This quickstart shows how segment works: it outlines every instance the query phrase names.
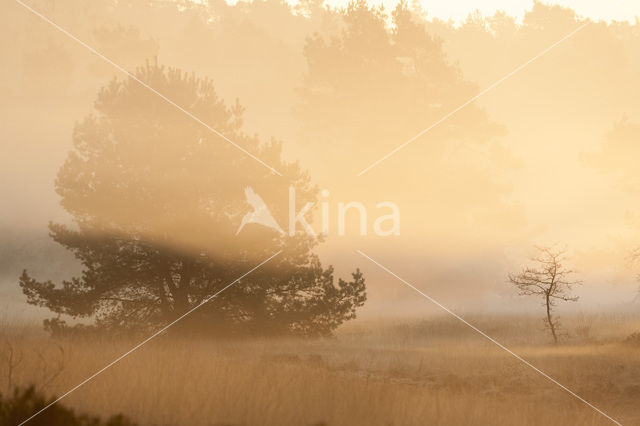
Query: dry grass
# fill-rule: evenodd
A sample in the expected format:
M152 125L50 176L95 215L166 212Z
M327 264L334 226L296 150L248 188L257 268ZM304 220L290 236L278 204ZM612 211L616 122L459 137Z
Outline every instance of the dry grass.
M143 425L319 425L411 425L415 424L478 425L584 425L611 424L605 418L505 353L450 319L433 320L391 325L368 323L347 327L333 340L195 341L166 336L151 342L65 399L67 405L102 416L122 412ZM638 318L605 316L588 318L573 318L566 321L567 336L562 346L550 346L538 320L527 318L475 318L475 322L536 365L624 424L640 424L640 348L621 344L625 336L640 329ZM13 325L4 328L0 374L0 385L5 391L9 382L8 351L12 346L15 360L10 382L20 385L35 383L48 394L61 394L130 348L136 342L114 341L53 341L39 333ZM579 328L588 326L588 333Z

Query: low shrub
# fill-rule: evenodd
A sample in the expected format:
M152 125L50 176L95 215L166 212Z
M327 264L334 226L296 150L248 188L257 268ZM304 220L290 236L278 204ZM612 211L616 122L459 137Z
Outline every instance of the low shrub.
M36 391L35 387L31 386L26 388L14 388L10 395L4 395L0 393L0 425L17 425L48 405L56 399L55 397L48 399ZM137 426L122 415L116 415L104 420L98 417L84 414L76 414L74 410L66 407L60 403L56 403L36 416L27 423L31 426Z

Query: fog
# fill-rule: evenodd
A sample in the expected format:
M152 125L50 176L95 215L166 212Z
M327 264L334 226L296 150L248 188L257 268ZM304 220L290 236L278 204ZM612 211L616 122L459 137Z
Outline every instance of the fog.
M311 1L292 6L275 1L229 4L219 0L200 5L190 2L33 1L31 7L126 70L157 64L210 80L217 96L232 110L238 101L244 111L238 124L218 123L238 137L231 138L269 164L277 164L277 149L260 148L273 140L281 142L284 158L309 172L310 184L328 190L329 234L315 251L343 277L360 266L367 281L369 300L361 312L362 317L426 315L438 310L393 277L354 251L358 249L454 310L501 313L538 308L537 302L521 300L506 282L507 272L522 268L538 244L566 247L570 264L584 283L575 292L583 297L574 310L613 311L637 309L637 270L630 256L640 240L638 155L640 151L640 24L629 17L629 22L603 21L590 9L575 10L538 3L514 14L470 15L465 20L447 21L430 12L429 3L379 10L358 2L342 8ZM91 116L99 123L100 96L114 79L126 81L125 74L16 2L4 2L0 8L5 35L0 43L4 66L0 68L1 232L0 294L8 309L34 319L42 312L27 307L16 281L24 268L40 279L67 280L81 269L71 254L48 238L48 222L75 225L69 212L89 208L80 201L62 207L54 183L73 146L73 134ZM134 124L136 114L159 116L173 131L157 137L189 142L202 138L212 147L193 155L231 159L190 169L183 181L162 182L162 170L172 165L177 153L163 150L132 153L154 161L153 181L171 198L205 181L233 202L229 209L243 210L243 186L254 185L281 223L286 223L288 187L303 180L292 170L279 177L140 86L139 110L121 111L118 119ZM184 203L175 209L185 216L174 229L167 225L166 217L146 210L144 200L132 189L121 225L139 216L156 219L146 232L184 250L242 244L230 233L203 228ZM378 236L372 231L375 219L386 212L374 206L383 201L395 202L400 212L400 235ZM338 203L361 202L368 214L366 236L359 235L358 215L348 215L345 235L338 235ZM100 200L104 217L95 220L106 226L117 215L125 201ZM481 96L381 162L376 162L481 92ZM147 127L126 134L132 140L155 139ZM320 212L318 203L312 227L319 230ZM119 173L103 162L106 177ZM178 100L186 91L164 95ZM588 26L563 39L588 21Z

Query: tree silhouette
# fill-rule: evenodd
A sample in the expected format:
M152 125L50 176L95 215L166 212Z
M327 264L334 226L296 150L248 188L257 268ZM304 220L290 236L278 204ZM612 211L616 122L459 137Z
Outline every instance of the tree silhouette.
M572 297L570 293L573 285L582 283L579 281L571 281L567 277L575 272L565 268L563 264L564 259L564 252L547 247L538 247L539 255L531 259L540 265L538 269L529 267L525 268L520 274L509 274L508 278L510 283L517 287L521 295L535 295L543 297L546 310L545 324L549 329L556 344L558 340L557 334L559 327L559 323L558 319L552 316L552 310L558 300L565 301L578 301L578 296Z
M477 85L465 79L460 68L448 59L440 40L428 32L424 20L411 11L406 2L400 2L388 17L382 9L359 0L351 2L339 12L344 22L339 31L324 31L309 37L304 50L307 67L304 79L298 90L298 101L294 110L304 141L316 157L336 165L325 177L323 168L313 172L327 180L340 181L355 175L409 141L414 140L365 175L368 183L359 188L359 197L374 199L385 193L393 194L395 202L414 205L413 213L403 215L403 228L448 235L459 234L472 223L472 232L489 232L495 235L495 226L488 227L499 217L503 229L518 221L516 209L506 203L504 195L510 190L499 181L498 173L509 164L508 153L497 140L504 130L491 121L484 110L470 103L438 125L432 126L478 94ZM340 184L331 195L338 196ZM431 218L426 224L425 213Z
M237 237L235 233L248 208L243 189L251 187L264 198L278 223L287 223L289 185L295 188L297 206L315 199L317 190L297 164L281 160L281 143L274 141L264 144L242 132L242 107L237 103L228 107L217 95L211 81L152 64L137 70L137 77L282 173L278 176L132 79L114 80L100 92L95 105L96 111L74 127L73 148L57 176L56 190L66 211L71 215L75 226L50 223L50 234L55 241L74 253L84 267L82 274L57 286L50 281L37 281L24 270L19 283L29 303L48 308L59 316L46 321L46 327L55 332L68 329L62 316L95 319L95 327L114 331L149 329L175 319L219 290L280 249L282 253L179 323L183 329L237 333L273 333L328 334L344 321L355 317L355 311L366 299L364 279L358 270L351 281L339 280L335 286L332 267L324 268L311 250L318 241L302 232L290 237L256 224L247 225Z

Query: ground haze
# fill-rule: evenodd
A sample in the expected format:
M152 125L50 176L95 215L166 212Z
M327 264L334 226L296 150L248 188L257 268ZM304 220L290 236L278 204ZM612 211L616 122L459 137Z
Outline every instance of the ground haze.
M441 318L392 324L366 323L349 327L333 339L315 340L272 339L236 340L188 340L166 335L140 349L60 402L79 410L105 416L121 412L143 425L191 424L198 425L419 425L424 424L491 425L604 425L612 422L454 319ZM640 345L623 341L634 330L640 330L640 317L612 316L568 317L563 343L553 346L539 318L526 317L474 318L470 319L526 359L623 424L638 424L640 417L637 402L640 397ZM2 390L7 390L9 347L21 361L10 374L13 385L34 384L50 395L62 394L133 346L134 340L76 339L55 341L44 337L36 330L15 325L3 328Z

